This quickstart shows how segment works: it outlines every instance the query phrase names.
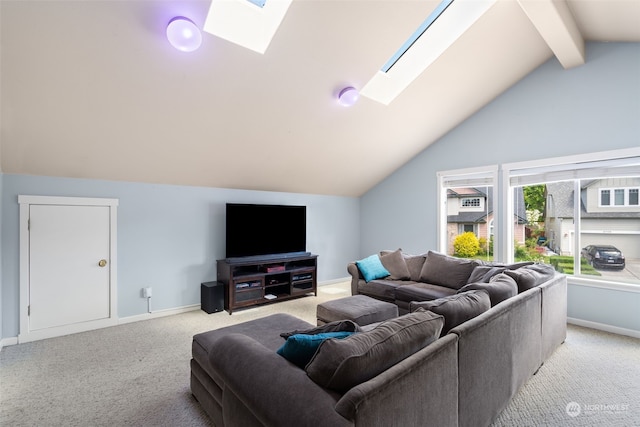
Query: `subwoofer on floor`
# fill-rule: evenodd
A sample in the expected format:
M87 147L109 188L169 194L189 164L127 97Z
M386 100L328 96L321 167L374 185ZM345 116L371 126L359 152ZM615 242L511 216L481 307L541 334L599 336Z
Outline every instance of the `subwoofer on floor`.
M201 284L201 309L209 314L222 311L224 310L224 285L220 282L214 281L212 282L206 282Z

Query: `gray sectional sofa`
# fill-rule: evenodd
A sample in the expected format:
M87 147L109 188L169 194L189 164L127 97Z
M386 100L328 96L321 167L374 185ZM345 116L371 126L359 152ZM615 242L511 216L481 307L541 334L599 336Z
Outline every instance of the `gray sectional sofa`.
M351 290L353 295L361 294L384 301L395 303L398 307L400 314L408 313L410 301L422 301L440 298L475 289L484 289L488 291L493 305L502 301L552 278L555 274L554 268L550 265L523 262L508 264L458 258L432 251L418 255L405 254L399 249L395 251L380 251L379 258L385 269L385 276L378 277L374 276L373 280L365 280L357 261L348 264L347 270L351 277Z
M495 290L488 290L492 282L476 282L484 285L459 292L466 284L444 298L409 301L407 314L376 324L361 327L352 337L324 340L304 369L276 353L286 340L279 334L313 330L315 326L287 314L278 314L237 325L198 334L193 337L191 369L191 391L217 426L487 426L498 416L518 390L566 338L566 276L555 273L541 283L537 282L543 275L530 267L512 276L521 278L522 290L498 302ZM487 274L490 269L504 266L487 265L475 272ZM460 309L467 311L467 315L459 316ZM400 348L407 354L397 354Z

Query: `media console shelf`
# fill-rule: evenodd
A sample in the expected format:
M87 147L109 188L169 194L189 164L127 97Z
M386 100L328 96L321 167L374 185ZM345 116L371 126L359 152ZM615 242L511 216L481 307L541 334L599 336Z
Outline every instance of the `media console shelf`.
M225 286L225 308L231 315L234 309L285 300L306 295L312 293L317 296L317 255L309 254L308 255L292 256L266 259L252 258L246 260L240 259L225 259L217 260L217 280Z

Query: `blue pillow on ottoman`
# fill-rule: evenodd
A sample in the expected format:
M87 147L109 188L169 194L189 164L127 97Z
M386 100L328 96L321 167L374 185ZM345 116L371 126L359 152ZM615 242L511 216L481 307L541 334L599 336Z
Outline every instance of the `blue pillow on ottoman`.
M375 254L361 260L357 261L356 260L356 264L366 282L373 280L382 278L386 277L390 275L389 271L384 267L380 259L380 255Z
M334 338L338 339L345 338L353 334L353 332L339 331L341 332L330 332L317 334L313 335L297 334L290 336L286 341L284 345L277 350L277 354L281 355L291 362L304 369L306 365L311 359L322 342L330 338Z

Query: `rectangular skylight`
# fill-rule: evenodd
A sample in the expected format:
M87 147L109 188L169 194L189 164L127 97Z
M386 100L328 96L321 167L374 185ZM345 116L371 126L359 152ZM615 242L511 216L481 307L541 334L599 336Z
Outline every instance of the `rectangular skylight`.
M265 52L282 21L292 1L291 0L212 0L208 14L203 27L204 31L234 43L262 54Z
M388 105L392 101L469 28L494 4L497 0L443 0L414 34L415 37L410 38L385 65L361 90L360 94L383 104Z
M261 8L265 6L266 0L246 0L253 4Z
M386 73L399 59L417 40L446 9L454 0L443 0L419 27L390 59L384 65L381 70Z

